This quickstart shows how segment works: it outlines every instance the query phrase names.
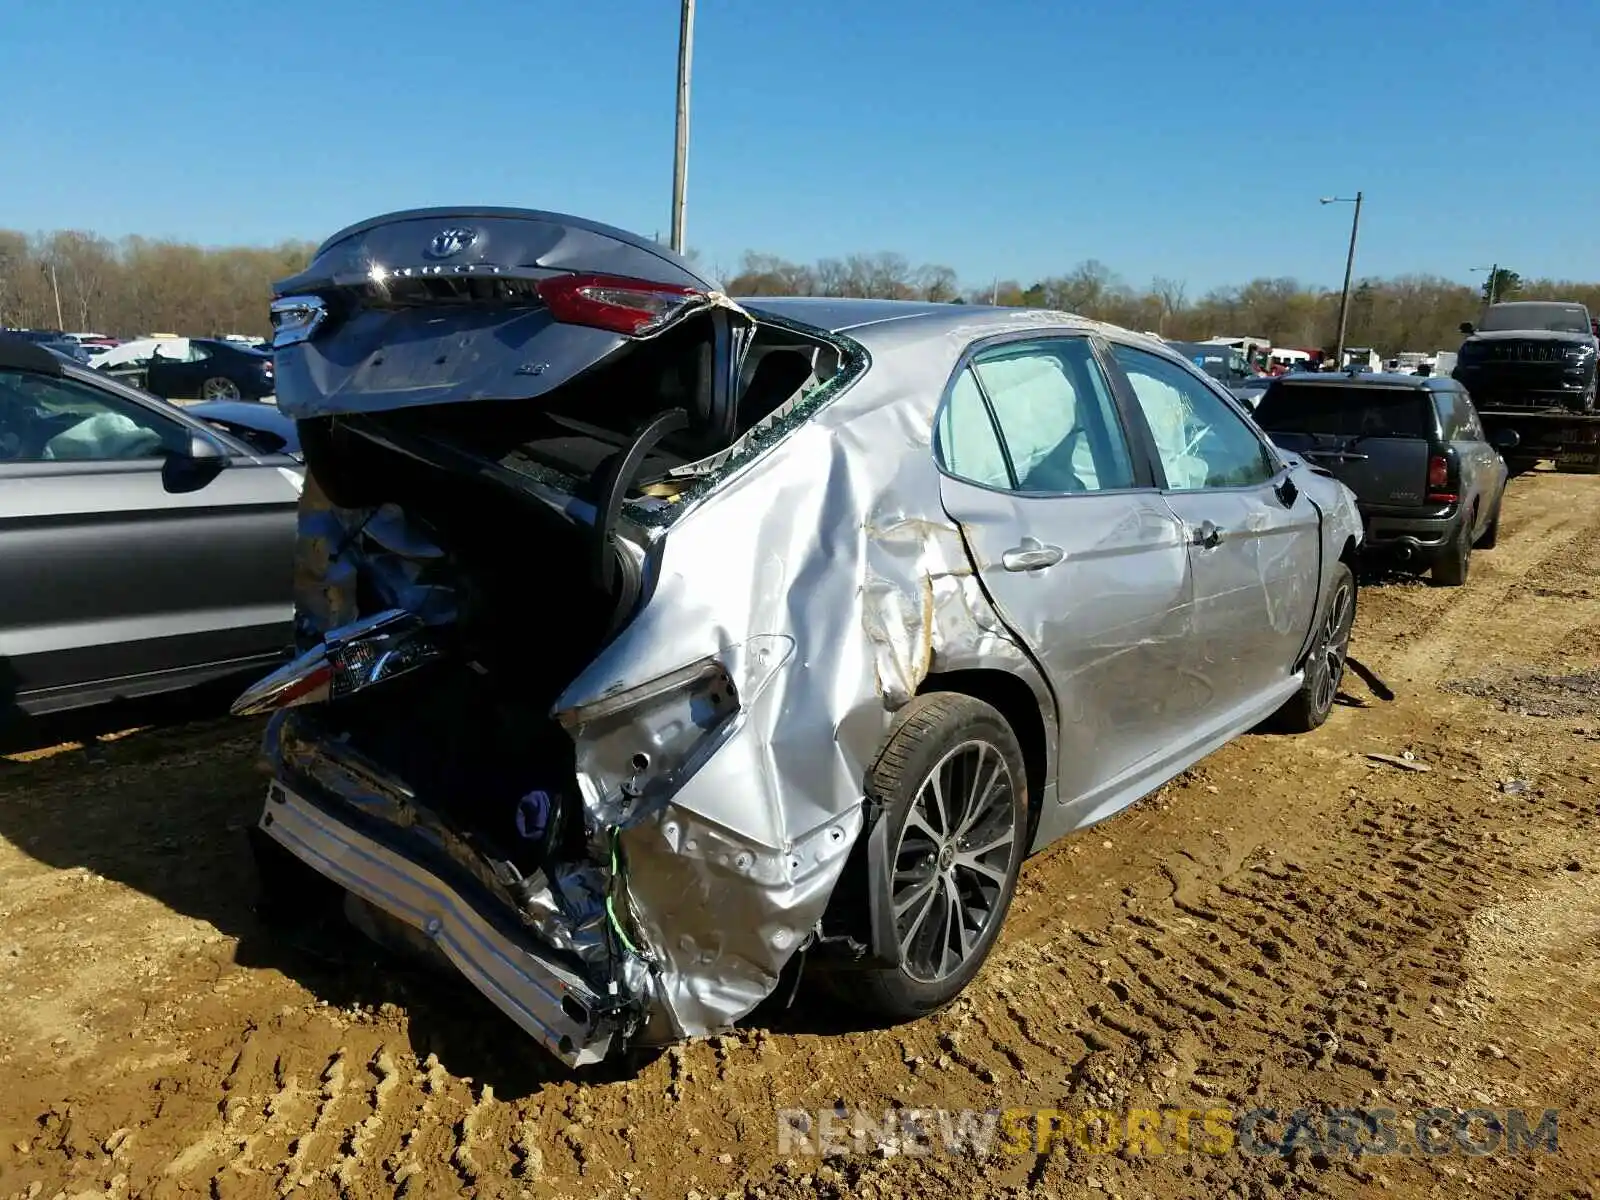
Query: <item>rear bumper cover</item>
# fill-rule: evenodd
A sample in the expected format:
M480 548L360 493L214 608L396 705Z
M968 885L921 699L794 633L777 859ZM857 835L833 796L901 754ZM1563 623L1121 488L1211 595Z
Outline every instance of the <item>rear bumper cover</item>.
M1363 553L1376 557L1408 558L1433 556L1449 545L1453 537L1459 518L1459 514L1427 517L1400 517L1363 513L1365 536L1363 540Z
M445 879L407 856L399 854L276 781L271 784L259 826L264 833L323 876L422 933L496 1006L571 1068L600 1061L608 1054L620 1031L601 1014L603 1003L583 979L541 956L529 945L509 936Z

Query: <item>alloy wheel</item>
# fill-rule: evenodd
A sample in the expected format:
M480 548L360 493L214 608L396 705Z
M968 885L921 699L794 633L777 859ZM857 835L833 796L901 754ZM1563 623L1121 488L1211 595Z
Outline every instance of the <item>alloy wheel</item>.
M940 759L918 789L906 816L895 855L891 897L903 972L917 982L930 983L945 979L961 968L985 942L1004 907L1008 880L1021 846L1014 830L1015 781L1001 750L984 740L963 741Z
M1328 611L1321 629L1317 653L1319 669L1315 697L1319 712L1331 710L1342 679L1350 635L1349 619L1353 593L1351 585L1345 580L1339 586L1330 602Z
M237 400L242 396L236 383L230 379L219 377L215 377L205 381L202 388L202 397L206 400Z

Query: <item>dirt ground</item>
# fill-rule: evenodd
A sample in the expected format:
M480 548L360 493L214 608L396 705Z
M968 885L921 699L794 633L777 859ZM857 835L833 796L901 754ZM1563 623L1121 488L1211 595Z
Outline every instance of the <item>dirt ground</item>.
M254 724L208 721L0 763L0 1197L61 1195L738 1197L983 1195L1264 1196L1593 1195L1600 1182L1600 541L1600 478L1540 473L1513 481L1498 549L1477 555L1465 589L1389 580L1363 589L1354 650L1399 693L1385 704L1354 679L1326 728L1304 738L1246 736L1122 815L1033 859L993 960L955 1007L911 1026L867 1031L815 999L737 1032L578 1080L562 1073L468 988L387 964L353 938L342 963L289 947L256 926L245 834L262 798ZM900 1154L891 1139L830 1160L779 1146L778 1112L853 1109L1271 1109L1390 1108L1408 1132L1412 1114L1434 1108L1559 1110L1557 1152L1358 1155L1302 1142L1289 1156L1142 1147L1103 1155L1070 1138L1044 1153Z

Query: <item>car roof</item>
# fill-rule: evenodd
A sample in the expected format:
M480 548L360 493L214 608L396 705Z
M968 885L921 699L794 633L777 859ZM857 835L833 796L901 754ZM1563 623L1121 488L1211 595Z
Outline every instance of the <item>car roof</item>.
M1083 333L1098 332L1172 354L1170 348L1156 339L1074 314L1054 310L898 300L819 297L740 297L737 302L759 315L769 315L833 333L867 334L874 345L882 347L913 343L959 331L971 340L983 337L986 331L1001 332L1069 328Z
M51 350L43 343L25 338L0 334L0 368L60 376L63 372L64 357Z
M1586 306L1583 302L1574 300L1523 300L1519 301L1498 301L1490 307L1499 308L1530 307L1550 307L1585 308Z
M1453 390L1456 385L1448 376L1420 376L1396 372L1360 372L1338 371L1334 372L1297 372L1275 377L1274 383L1293 383L1297 386L1325 386L1340 385L1345 387L1404 388L1420 390Z

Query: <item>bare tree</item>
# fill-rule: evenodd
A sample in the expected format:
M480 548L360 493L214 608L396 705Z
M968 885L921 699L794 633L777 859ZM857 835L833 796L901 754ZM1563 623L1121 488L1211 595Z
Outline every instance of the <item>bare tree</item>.
M64 313L77 330L91 330L107 288L118 267L111 242L94 234L77 231L59 231L42 243L39 256L42 262L54 271L54 280L61 290Z
M956 272L948 266L936 264L929 264L916 269L913 285L922 299L933 302L946 303L957 298L960 294Z
M1186 282L1165 277L1157 276L1152 281L1150 292L1157 302L1158 316L1156 324L1158 332L1164 334L1168 323L1185 309L1187 286Z

